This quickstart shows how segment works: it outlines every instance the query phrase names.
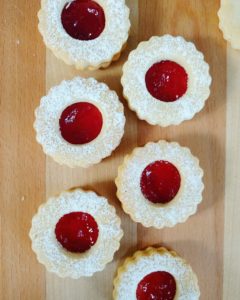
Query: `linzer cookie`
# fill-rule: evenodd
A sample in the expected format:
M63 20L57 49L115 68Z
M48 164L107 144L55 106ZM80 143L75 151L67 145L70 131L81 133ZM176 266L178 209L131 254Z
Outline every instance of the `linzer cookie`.
M114 207L108 204L107 199L99 196L92 192L86 192L80 189L76 189L61 193L59 196L50 198L47 202L40 206L38 211L32 220L32 226L30 232L30 237L32 241L32 250L36 253L38 261L43 264L49 272L53 272L60 277L69 277L75 279L84 276L91 276L96 272L103 270L106 264L112 260L115 252L118 250L123 233L120 224L120 220L116 215Z
M117 190L117 195L122 204L124 211L129 214L132 219L146 227L153 227L157 228L172 227L178 223L185 222L187 218L195 213L198 205L202 200L202 193L204 186L202 180L203 172L199 165L198 159L192 155L189 149L182 147L176 143L169 143L165 141L160 141L156 143L149 143L141 148L136 148L131 154L126 156L123 163L119 168L116 180Z
M110 155L114 149L118 146L124 133L125 118L123 106L120 101L116 93L108 88L106 84L100 83L92 78L86 79L77 77L69 81L64 81L59 85L50 89L48 95L42 98L39 106L35 111L36 118L34 125L36 132L36 139L42 145L43 151L57 162L72 167L88 167L99 162L104 158Z
M126 259L122 266L119 267L114 283L114 289L113 296L114 300L148 300L152 299L157 300L198 300L200 296L200 292L197 278L190 265L185 260L178 256L176 252L168 250L164 248L151 248L151 247L143 251L138 251L133 256Z
M117 60L127 41L130 27L129 14L129 10L125 3L125 0L75 0L71 1L61 0L41 0L41 9L38 14L39 20L39 30L43 37L46 46L51 49L53 53L67 64L72 65L79 69L97 69L103 67L108 67L112 61Z
M154 36L148 41L140 43L137 48L131 52L128 59L123 68L123 75L121 80L123 87L123 93L128 102L130 108L135 111L140 119L144 120L153 125L167 126L179 124L185 120L189 120L204 107L206 99L210 96L210 90L211 78L209 74L209 66L204 60L203 54L197 50L193 43L185 41L182 37L175 37L168 35L160 37Z

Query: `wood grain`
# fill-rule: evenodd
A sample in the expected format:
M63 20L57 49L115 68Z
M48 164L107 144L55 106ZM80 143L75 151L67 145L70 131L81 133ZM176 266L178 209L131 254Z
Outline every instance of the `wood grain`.
M45 197L45 158L41 150L35 141L35 136L32 125L34 120L33 111L45 89L45 50L36 27L36 13L39 8L39 1L17 0L8 1L0 0L0 7L1 14L0 21L0 50L1 70L0 81L1 113L0 124L1 132L0 139L1 143L0 152L1 161L0 166L1 176L0 225L0 259L1 269L0 298L5 300L20 299L45 299L45 278L43 269L37 262L35 256L31 250L28 233L32 216L41 202Z

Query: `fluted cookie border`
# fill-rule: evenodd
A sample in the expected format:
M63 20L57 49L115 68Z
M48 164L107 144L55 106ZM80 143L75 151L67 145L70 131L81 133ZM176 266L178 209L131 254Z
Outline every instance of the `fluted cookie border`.
M126 5L125 0L95 0L103 9L105 14L106 20L105 28L99 37L93 40L83 41L74 39L67 34L62 25L60 16L64 5L70 1L64 0L57 0L53 1L49 0L41 0L41 8L38 14L39 23L38 27L40 32L47 47L52 50L56 57L62 60L69 65L73 65L78 69L82 70L86 69L95 70L101 68L105 68L109 66L111 62L118 59L127 41L131 24L129 18L129 9Z
M52 157L57 163L71 167L82 167L86 168L90 166L98 163L103 159L111 155L112 151L117 148L120 143L124 133L124 129L126 120L124 114L124 108L115 91L110 90L106 84L99 82L93 78L87 78L75 77L74 79L66 81L62 81L59 85L51 88L47 95L42 98L39 106L35 111L35 117L34 128L36 132L36 140L42 146L44 153ZM59 128L59 119L63 110L68 106L77 102L86 102L86 101L96 106L102 114L103 120L103 127L98 137L89 143L81 145L73 145L64 140L61 135Z
M62 278L69 277L75 279L85 276L91 276L96 272L102 271L108 262L112 261L114 254L120 247L120 241L123 235L121 227L121 220L116 214L115 208L109 204L106 198L102 197L91 191L85 191L79 188L66 191L55 197L50 197L47 202L41 205L32 220L32 225L29 234L32 244L32 250L36 253L38 261L44 265L49 272L52 272ZM59 219L64 215L74 211L79 211L91 214L97 222L99 230L99 234L96 244L85 253L77 254L66 251L57 240L55 236L55 227Z
M192 42L188 42L180 36L174 37L170 35L154 36L148 41L141 42L136 49L132 51L123 67L123 74L121 80L123 88L123 93L131 110L135 111L139 119L147 121L150 125L157 125L165 127L171 125L177 125L186 120L192 119L196 113L200 111L204 106L206 101L210 94L211 77L209 73L209 66L204 60L203 54L197 50L195 46ZM151 95L147 89L145 81L145 76L149 68L154 64L164 60L171 60L183 66L188 74L188 88L185 94L175 102L164 102L156 99Z
M118 169L118 175L115 181L117 188L117 195L122 205L123 209L135 222L139 222L146 227L156 227L154 228L172 227L179 223L185 222L188 218L196 212L198 205L202 200L202 193L204 188L203 179L203 171L199 165L199 160L193 156L190 150L185 147L181 147L177 142L168 142L161 140L157 143L151 142L142 147L135 148L131 154L125 156L123 163ZM179 171L181 178L181 185L177 194L173 200L166 204L155 204L147 200L141 192L140 183L141 174L148 165L159 160L166 160L173 164Z
M138 283L147 275L153 272L160 271L166 271L173 275L176 281L177 287L175 300L198 300L200 296L200 292L198 284L198 280L196 275L189 264L174 251L170 251L163 247L156 248L150 247L145 250L135 252L133 256L126 259L122 265L118 268L116 277L115 277L114 281L113 300L136 300L136 291Z

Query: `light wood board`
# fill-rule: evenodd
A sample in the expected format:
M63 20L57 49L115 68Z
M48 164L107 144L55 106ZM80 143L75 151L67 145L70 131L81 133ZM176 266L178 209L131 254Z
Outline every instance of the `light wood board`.
M238 200L240 177L239 167L240 147L238 130L240 117L239 101L240 53L227 47L218 28L217 11L220 5L219 0L127 0L131 13L132 30L127 49L119 61L106 70L91 72L80 72L58 60L46 49L37 30L37 12L39 8L39 1L15 0L1 0L0 39L1 78L0 83L1 106L0 163L1 178L0 221L0 299L6 300L19 299L36 299L57 300L69 299L112 300L112 280L119 261L136 250L151 245L164 245L175 250L190 262L198 276L203 300L239 299L240 291L240 261L238 257L240 238L237 230L240 225ZM115 258L102 273L95 274L92 278L76 280L62 280L51 274L45 272L44 267L37 263L35 256L31 250L28 235L31 219L37 208L47 197L74 186L79 186L94 190L98 193L107 197L116 208L122 222L125 234L120 249ZM120 146L111 157L86 171L80 168L74 170L56 164L49 158L45 158L40 146L35 142L35 135L32 126L34 118L33 112L41 97L53 86L65 79L70 79L77 75L91 76L106 83L117 92L124 104L127 121L124 138ZM180 125L163 129L138 120L135 114L129 110L122 96L122 88L120 84L121 68L129 52L136 47L139 41L148 39L153 35L167 34L180 35L196 43L197 48L203 52L208 63L213 80L210 97L205 108L195 118ZM116 189L113 181L116 176L118 165L122 162L124 155L132 151L135 146L161 139L175 141L192 149L193 154L199 157L201 165L205 172L204 180L205 184L204 201L199 207L198 213L186 222L171 229L160 230L148 229L136 224L123 212L115 195Z

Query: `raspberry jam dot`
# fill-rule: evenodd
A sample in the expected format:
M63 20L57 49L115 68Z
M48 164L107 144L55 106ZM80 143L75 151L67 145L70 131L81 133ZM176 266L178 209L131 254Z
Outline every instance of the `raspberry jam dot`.
M67 2L62 11L61 17L62 25L65 30L72 38L80 40L92 40L97 38L103 31L105 27L105 16L103 8L99 4L94 1L90 0L76 0Z
M162 161L156 161L150 164L146 167L142 173L140 181L140 185L142 193L146 199L154 203L161 204L165 204L171 201L177 194L179 190L181 182L181 178L179 172L175 166L169 162L161 160Z
M55 230L55 234L58 241L65 249L71 252L78 253L82 253L90 249L96 242L98 238L99 231L98 226L95 220L90 214L81 212L72 212L61 217L56 225Z
M174 300L176 293L176 282L174 278L171 274L167 272L159 271L160 272L155 272L151 273L143 278L139 283L137 287L136 294L137 300Z
M173 102L177 100L183 96L186 92L188 87L188 75L183 67L175 62L166 60L153 64L152 66L147 72L145 78L146 86L150 94L155 98L162 101L167 102Z
M79 145L88 143L92 141L100 134L103 124L103 120L102 115L98 108L94 105L90 103L86 102L79 102L71 105L66 108L62 113L59 121L60 131L63 138L68 142L72 144Z

